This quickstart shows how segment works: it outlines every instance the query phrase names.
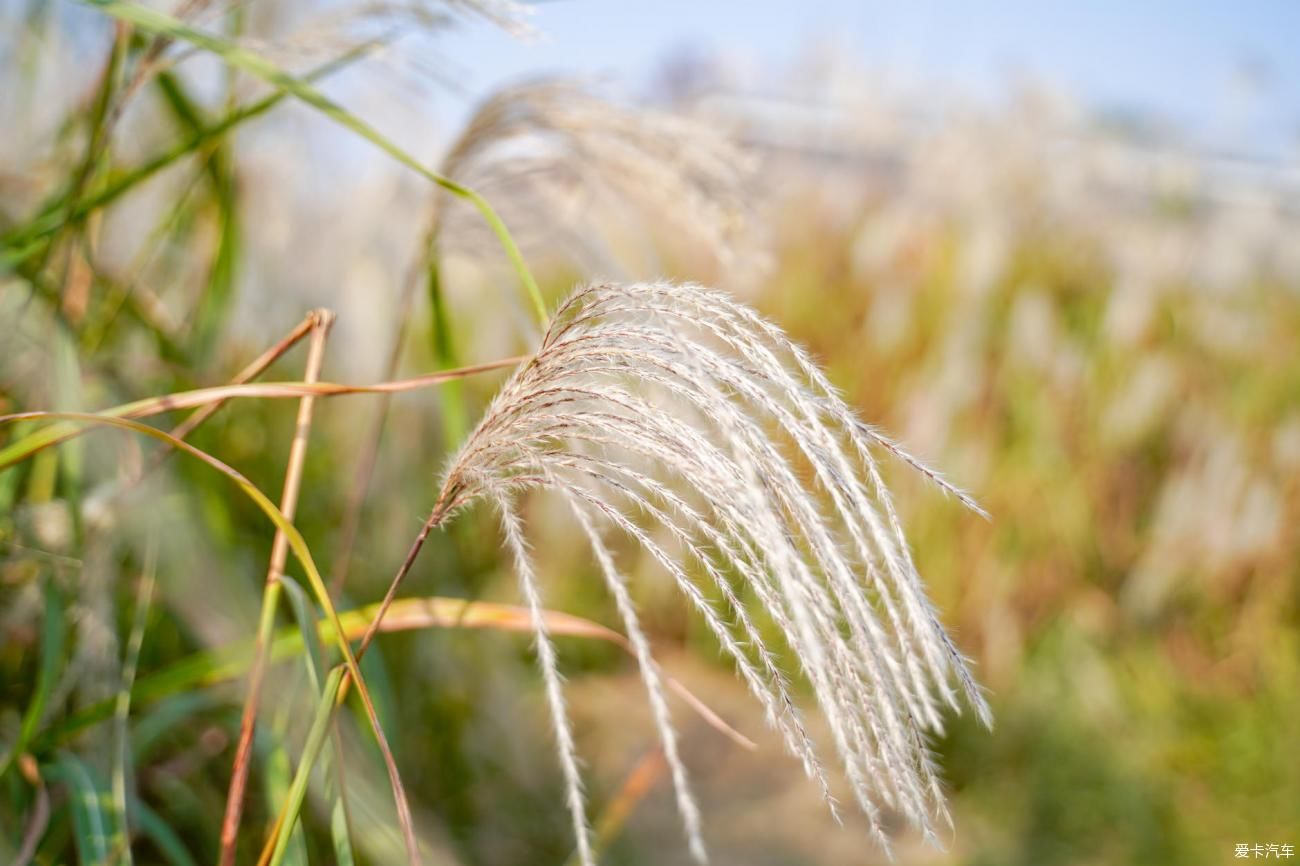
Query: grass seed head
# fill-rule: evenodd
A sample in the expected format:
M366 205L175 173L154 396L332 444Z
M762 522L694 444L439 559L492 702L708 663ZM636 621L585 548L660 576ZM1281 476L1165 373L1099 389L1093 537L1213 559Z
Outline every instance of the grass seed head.
M838 761L878 843L887 848L883 810L895 810L932 839L936 819L947 819L942 793L924 737L940 729L943 704L956 708L959 691L987 724L989 708L928 599L875 459L880 450L898 457L968 505L971 499L855 416L809 357L776 327L725 294L692 285L598 284L576 290L554 314L537 353L508 381L450 466L437 505L443 518L480 497L498 506L524 595L540 615L540 594L515 503L522 492L539 487L556 492L568 504L588 541L639 658L692 852L704 860L699 814L682 765L656 667L605 534L627 536L663 568L706 623L777 731L834 807L820 755L801 722L777 653L754 622L760 615L773 621L811 686L829 725ZM538 615L537 643L583 862L591 856L573 740L562 703L555 654ZM756 602L743 602L736 581L741 581Z

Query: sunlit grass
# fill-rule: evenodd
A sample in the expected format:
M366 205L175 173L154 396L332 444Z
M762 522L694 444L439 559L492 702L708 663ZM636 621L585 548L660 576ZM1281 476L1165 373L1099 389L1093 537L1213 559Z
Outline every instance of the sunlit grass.
M1124 186L1125 142L1085 132L1068 156L1032 143L1052 128L1032 110L919 137L899 126L887 195L852 173L764 150L761 123L743 131L762 159L736 159L703 111L704 131L551 85L522 86L485 103L448 159L406 148L323 89L392 40L369 30L307 63L269 63L239 9L181 20L116 0L92 4L133 27L98 31L80 91L39 153L11 155L0 217L0 413L118 411L17 420L0 430L0 861L205 863L216 860L259 616L269 664L239 835L226 854L242 862L402 862L404 845L393 790L406 794L426 862L567 862L575 853L563 786L508 553L489 509L471 509L429 540L368 652L352 663L384 592L436 496L439 473L520 354L536 350L532 329L584 265L728 279L815 356L852 407L946 470L994 516L987 524L887 467L917 566L943 620L989 690L995 733L954 717L932 745L955 819L948 852L920 859L968 863L1220 863L1238 842L1299 842L1300 761L1294 736L1300 597L1300 277L1293 252L1296 221L1279 192L1254 211L1199 191ZM596 585L622 574L649 641L712 662L727 645L670 590L645 546L610 538L611 570L590 560L588 536L543 499L520 501L560 667L571 683L635 677L634 650L616 633L622 609ZM353 224L276 250L283 271L332 269L318 295L279 283L260 248L284 228L260 207L247 132L303 103L333 123L309 129L329 142L361 141L408 169L422 203L413 254L369 282L350 269L358 251L330 244L345 234L383 251L391 213L327 195L299 201L273 186L300 225ZM672 764L654 752L626 765L598 751L584 717L618 728L649 710L611 699L574 723L598 849L648 863L679 837L661 822ZM760 817L754 844L775 863L821 855L800 836L859 833L783 821L789 803L763 786L774 773L783 795L801 774L775 747L759 753L729 793ZM762 714L712 710L727 692L701 692L669 666L663 679L684 746L749 756ZM352 335L333 334L319 385L305 384L294 321L324 297L351 312ZM318 400L292 527L275 506L295 432L294 407L307 394ZM801 659L754 589L740 581L734 600L755 612L752 635L792 672ZM769 215L766 276L730 248L734 218ZM273 604L258 610L277 523L299 557ZM739 842L711 822L707 784L698 785L703 833L724 861ZM378 394L330 368L359 358L387 370ZM535 282L524 254L583 248ZM182 42L240 72L194 73ZM880 818L905 863L914 853L889 807ZM391 785L371 728L385 731L402 785ZM163 67L139 74L159 35L174 40ZM279 344L241 335L249 307ZM398 374L479 362L475 369L399 381ZM492 208L464 187L460 171L491 186ZM370 708L351 695L338 663L367 688ZM33 72L16 63L2 73L20 90ZM813 705L813 687L792 683L792 700ZM37 18L32 34L74 25ZM725 583L702 597L726 608ZM516 244L495 214L526 231ZM126 428L73 438L86 425ZM532 146L546 159L514 160Z

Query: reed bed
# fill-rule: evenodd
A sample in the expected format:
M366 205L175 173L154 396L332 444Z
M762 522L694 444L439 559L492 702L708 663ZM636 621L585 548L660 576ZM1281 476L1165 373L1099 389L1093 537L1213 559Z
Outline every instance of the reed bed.
M100 0L6 21L0 63L16 97L0 107L0 343L0 862L365 863L822 862L1219 863L1239 841L1288 842L1300 793L1294 754L1298 439L1296 193L1287 171L1198 158L1178 142L1134 141L1064 100L1033 92L997 108L936 108L820 56L774 83L695 63L650 108L612 100L588 82L525 81L488 96L454 132L396 116L449 82L436 48L470 20L528 37L536 16L508 3L290 5L184 4L172 14L118 0ZM995 518L911 451L947 468Z

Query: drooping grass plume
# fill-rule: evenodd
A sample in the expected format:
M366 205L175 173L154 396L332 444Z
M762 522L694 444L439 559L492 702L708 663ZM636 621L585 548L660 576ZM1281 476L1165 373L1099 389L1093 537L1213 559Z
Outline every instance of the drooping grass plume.
M481 104L442 161L442 173L491 197L524 247L540 257L562 251L581 267L606 273L627 266L615 247L630 237L642 239L670 227L680 236L680 248L696 250L730 271L737 271L737 248L746 244L758 221L752 211L754 160L717 127L674 113L615 104L581 81L553 78L528 81L500 90ZM460 219L453 209L443 218L446 249L461 252L488 249L491 242L474 219ZM652 249L630 251L661 268Z
M553 315L538 352L506 384L449 468L434 513L438 521L479 498L498 507L524 596L539 610L542 597L516 505L521 494L537 487L558 493L574 511L637 652L693 854L705 860L698 809L689 790L656 668L607 535L629 538L663 568L699 613L786 744L834 807L819 753L803 726L778 656L755 620L769 618L805 675L829 724L840 765L878 843L889 848L882 822L885 808L901 814L931 839L936 818L947 818L940 785L924 742L925 733L941 729L941 704L957 708L958 689L987 725L989 709L927 597L876 462L878 450L896 455L969 505L971 500L855 416L806 354L773 325L724 294L689 284L597 285L577 290ZM543 623L537 620L537 643L582 861L591 862L573 737L565 716L556 659Z

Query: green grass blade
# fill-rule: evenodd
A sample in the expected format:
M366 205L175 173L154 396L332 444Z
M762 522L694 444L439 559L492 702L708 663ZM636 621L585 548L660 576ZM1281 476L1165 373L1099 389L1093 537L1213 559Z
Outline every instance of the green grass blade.
M436 234L427 251L426 285L430 306L432 348L438 367L448 369L458 366L456 348L453 341L453 331L442 286ZM464 386L458 381L448 382L443 392L440 404L444 437L444 446L446 454L453 454L468 434L469 424L464 399Z
M286 91L277 92L229 113L219 121L198 131L140 165L109 178L93 192L82 197L64 214L69 193L65 192L40 210L37 216L28 223L0 237L0 268L14 265L30 258L42 249L50 235L57 231L66 219L81 219L98 209L106 206L162 170L191 154L247 121L263 115L289 96ZM368 42L305 74L304 81L316 81L344 68L370 51L376 43Z
M189 852L184 843L176 831L144 802L133 797L130 804L132 818L143 836L149 839L170 866L198 866L197 862Z
M332 670L326 680L304 747L302 757L292 783L283 809L275 846L270 862L271 866L279 866L283 861L302 806L311 772L332 724L333 716L345 668L341 665Z
M17 741L6 752L0 760L0 778L24 751L39 727L44 715L49 698L56 686L62 665L66 638L66 624L63 598L52 577L45 582L44 591L45 601L41 632L41 655L35 690L24 714Z
M331 836L336 866L354 866L355 860L348 813L341 786L335 785L328 793L333 799L330 822ZM339 756L336 750L335 778L342 781Z
M119 845L123 853L122 862L130 866L133 862L131 853L128 803L132 780L133 766L129 723L132 692L154 589L155 579L157 539L151 532L128 641L121 682L115 702L112 783L116 822L115 845Z
M500 242L533 306L539 322L544 324L547 318L546 306L539 289L519 249L503 222L486 200L476 192L432 170L402 149L369 124L331 100L304 80L294 77L266 59L221 37L192 28L172 16L146 7L120 0L81 0L86 4L100 9L110 16L155 34L186 42L220 57L225 63L249 73L318 110L335 122L367 140L408 168L475 206Z
M110 821L104 814L103 803L108 797L96 780L91 770L76 756L66 753L59 757L56 765L43 771L47 778L62 782L68 786L74 838L79 860L82 864L100 864L108 860L110 849Z
M305 657L308 676L313 694L319 694L326 670L324 652L320 643L319 630L319 619L309 596L298 582L287 576L282 575L279 579L288 600L298 628L298 633L306 650Z
M300 638L296 646L305 649L304 656L312 693L319 696L328 675L325 656L320 640L320 620L308 594L296 581L287 576L281 576L279 580L290 603L298 628L294 635ZM338 759L341 754L336 732L330 735L336 738L335 749L322 754L320 762L323 776L329 782L326 796L331 805L330 817L331 835L337 863L351 863L353 849L343 796L342 767ZM376 693L377 705L382 711L384 695ZM273 639L270 654L273 661L278 641ZM364 659L361 667L370 679L371 671ZM381 722L386 716L380 711Z
M109 157L111 105L119 84L130 40L127 33L119 30L114 37L108 61L100 77L100 81L88 119L90 134L85 146L85 152L80 165L74 174L63 217L59 224L59 230L73 230L82 222L72 216L80 199L90 190L102 166L107 164Z
M202 160L212 193L212 200L218 212L217 249L211 266L207 285L192 316L196 353L200 358L208 354L225 323L233 300L240 245L240 224L235 177L225 142L215 138ZM167 71L159 74L155 80L165 103L178 122L192 135L198 135L205 127L200 109L189 96L180 80L174 73Z
M297 700L281 700L271 719L269 730L259 729L256 736L260 752L264 753L261 759L263 767L262 779L267 803L274 805L284 803L289 795L293 773L293 765L288 748L288 724ZM285 860L287 866L307 866L309 861L302 826L294 826L289 834L290 838ZM284 693L296 697L301 679L295 678L293 687ZM310 694L319 699L319 689L313 687ZM314 670L309 662L307 670Z

